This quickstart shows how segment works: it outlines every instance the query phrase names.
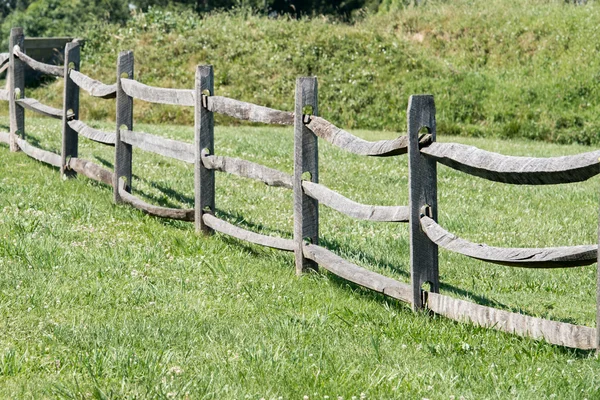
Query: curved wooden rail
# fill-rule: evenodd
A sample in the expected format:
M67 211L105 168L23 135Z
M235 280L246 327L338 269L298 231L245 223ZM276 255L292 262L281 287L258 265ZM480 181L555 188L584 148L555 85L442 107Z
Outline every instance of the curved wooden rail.
M93 79L85 75L78 71L71 69L69 72L69 76L74 83L82 89L89 93L92 96L106 99L115 98L116 96L116 84L108 85L101 82Z
M10 58L10 54L8 53L0 53L0 66L1 66L8 62L9 58Z
M124 130L123 129L120 133L122 141L146 151L153 152L157 154L193 164L195 161L195 157L194 146L191 144L154 135L146 133Z
M433 158L438 162L460 171L494 181L513 184L529 184L533 185L556 184L584 181L600 173L600 151L595 151L569 156L542 158L507 156L479 149L475 147L454 143L441 143L437 142L421 149L421 153Z
M49 151L43 150L31 145L21 138L17 138L16 142L19 148L27 155L32 158L50 165L60 168L61 166L61 156L58 154Z
M113 146L115 145L115 134L111 132L107 132L95 129L88 126L80 120L72 120L68 121L68 125L75 131L80 135L85 137L93 141Z
M112 186L113 174L111 171L107 170L92 162L84 159L76 158L70 158L67 163L67 168L85 176L89 178L106 184Z
M202 218L206 225L216 231L236 238L245 241L260 245L285 251L294 251L295 246L293 240L268 236L249 231L231 224L210 214L204 214Z
M455 236L445 230L432 219L424 215L420 221L422 229L431 241L443 248L473 258L493 263L510 266L530 268L552 268L575 267L593 264L597 261L597 245L589 245L547 248L502 248L473 243Z
M121 78L121 85L125 93L129 96L149 102L163 104L186 106L195 106L194 91L185 89L176 89L152 87L131 79Z
M282 187L292 189L292 179L291 175L285 173L256 163L236 158L220 156L205 156L201 158L205 168L233 174L239 176L261 181L269 186Z
M294 114L290 112L282 111L245 102L225 97L217 96L203 96L205 106L209 111L229 116L237 119L267 124L290 125L294 125Z
M302 181L302 185L305 193L320 203L351 217L358 219L364 220L384 222L408 222L410 213L409 206L382 206L368 205L357 203L326 187L320 184L307 181Z
M596 330L590 327L576 325L533 317L480 305L463 300L456 299L436 293L424 292L427 308L435 313L457 321L468 321L480 326L529 337L536 339L543 339L549 343L562 346L587 350L595 348Z
M194 221L194 209L176 209L157 206L147 203L135 196L125 190L125 181L121 178L118 185L119 195L124 202L131 205L147 214L158 217L187 221Z
M0 100L7 101L11 100L10 99L10 96L9 91L4 89L0 89Z
M64 66L59 66L42 63L37 61L23 53L20 49L18 45L16 45L13 51L14 55L18 57L22 61L26 64L33 69L42 73L59 77L63 77L64 73Z
M355 136L350 133L339 128L322 118L314 116L305 116L305 125L314 133L319 137L334 145L352 153L365 156L385 157L406 154L408 147L408 137L405 135L395 139L370 142ZM420 139L420 144L424 146L431 143L431 135L425 134Z
M46 105L33 98L23 98L21 99L17 99L16 103L25 108L43 115L53 118L58 119L62 119L63 115L63 110L59 109ZM70 113L66 116L69 119L74 117L74 113Z

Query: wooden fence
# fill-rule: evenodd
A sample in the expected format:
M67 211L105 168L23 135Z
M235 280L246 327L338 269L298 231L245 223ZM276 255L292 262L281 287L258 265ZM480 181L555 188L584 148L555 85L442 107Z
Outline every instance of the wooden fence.
M197 66L194 89L169 89L148 86L134 79L134 55L132 51L121 52L118 57L116 83L107 85L79 72L80 44L72 41L65 46L65 66L53 66L36 61L25 54L22 28L12 28L10 38L9 52L0 56L1 65L8 64L8 89L0 91L0 99L10 102L10 133L0 133L0 141L9 143L11 151L22 151L31 157L59 168L63 175L72 176L78 173L113 186L115 203L126 203L151 215L194 222L197 230L206 234L216 231L253 243L294 253L297 274L321 267L342 278L385 295L411 304L414 310L424 308L446 317L525 336L544 339L550 343L580 349L600 349L598 329L542 319L489 307L439 294L438 247L477 259L511 267L542 268L563 268L594 264L598 258L598 245L546 248L501 248L472 243L451 234L437 223L437 163L493 181L522 185L558 184L582 181L600 173L600 151L564 157L536 158L506 156L455 143L437 143L434 98L429 95L410 96L408 110L408 132L396 139L371 142L359 138L318 117L318 94L316 77L306 77L296 80L295 112L286 112L214 95L213 66ZM319 245L319 204L327 206L356 219L409 224L411 284L406 284L357 266ZM320 184L318 177L318 138L355 154L374 157L409 156L409 206L380 206L359 204ZM215 216L215 170L261 181L268 185L292 189L294 193L294 240L262 235L233 225ZM294 126L294 176L246 160L216 155L214 147L214 112L247 121ZM132 173L132 150L133 146L194 165L195 209L173 209L148 204L131 193ZM155 103L195 108L195 143L185 143L133 130L133 98ZM62 121L62 152L57 154L34 147L26 141L24 108ZM24 79L25 64L37 71L64 78L63 109L55 109L25 96ZM79 94L81 88L95 98L116 99L116 131L107 132L91 128L79 119ZM78 140L80 136L115 148L114 173L78 156ZM600 314L597 310L597 327L600 326ZM303 113L307 106L313 110Z

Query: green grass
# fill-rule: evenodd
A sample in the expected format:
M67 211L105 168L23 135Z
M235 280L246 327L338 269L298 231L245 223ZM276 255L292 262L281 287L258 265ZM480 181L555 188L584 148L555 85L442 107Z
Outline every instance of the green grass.
M62 182L57 171L0 145L0 383L1 398L104 398L283 399L388 398L468 399L491 398L595 398L600 388L600 367L594 352L577 351L411 311L408 306L354 286L325 272L295 277L292 255L244 243L218 234L207 238L196 234L192 224L153 218L127 206L113 206L111 189L83 177ZM550 246L595 243L598 217L598 180L550 187L519 187L483 181L439 166L440 224L463 238L500 246ZM595 325L595 266L539 271L491 265L440 251L442 293L496 307L577 324ZM408 232L405 224L378 224L355 221L321 207L321 244L365 267L408 283ZM407 158L368 159L344 153L322 141L320 145L320 182L359 202L388 205L407 204ZM292 237L292 192L231 176L217 174L217 215L241 226L268 234ZM155 204L188 207L193 205L193 168L182 163L134 150L134 193ZM291 172L293 140L291 128L216 127L216 154L240 157ZM582 146L564 146L526 142L459 138L440 135L439 141L457 141L508 154L545 156L573 154L590 150ZM29 140L55 152L60 147L59 122L32 118L27 114ZM193 132L189 126L139 125L134 129L192 142ZM80 155L111 168L113 160L112 149L81 139ZM373 140L394 137L394 133L359 131L360 136ZM100 123L93 126L112 129L112 124Z

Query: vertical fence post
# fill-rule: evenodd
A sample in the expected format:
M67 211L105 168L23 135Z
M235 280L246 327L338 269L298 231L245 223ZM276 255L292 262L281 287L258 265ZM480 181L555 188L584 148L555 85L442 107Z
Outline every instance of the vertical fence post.
M9 44L9 65L7 74L9 90L10 137L10 150L14 152L19 150L16 140L18 135L25 139L25 132L24 109L16 103L16 100L24 97L25 75L25 64L15 56L13 50L15 45L18 45L23 52L24 50L24 36L22 28L12 28L10 33Z
M133 79L134 75L134 55L132 51L125 51L119 53L117 64L117 72L116 111L115 161L114 166L113 186L115 203L120 203L121 199L119 192L119 179L124 177L126 182L125 189L127 192L131 192L132 169L132 145L122 142L120 132L121 128L129 130L133 130L133 98L129 96L123 91L121 83L121 78Z
M597 309L596 316L596 351L598 355L600 352L600 211L599 213L598 236L597 266L597 291L596 302L597 300L596 309Z
M64 177L71 176L75 176L75 171L67 169L67 163L70 158L78 156L78 134L68 125L69 119L79 119L79 87L69 78L69 69L79 71L80 67L80 44L77 42L71 42L66 44L65 48L64 69L64 89L63 102L62 135L61 166L61 175Z
M195 186L195 223L196 231L208 234L212 233L212 229L205 224L202 218L204 213L214 213L215 209L215 177L214 170L206 169L202 162L202 157L214 154L214 117L212 112L207 109L207 103L208 99L203 94L210 96L214 95L214 78L212 65L199 66L196 71L195 88L195 166L194 170Z
M311 115L318 116L318 89L316 77L302 77L297 79L295 97L294 136L294 175L293 180L294 202L294 232L296 273L300 274L311 269L315 270L319 267L314 261L306 259L303 252L303 245L305 241L318 245L319 234L318 229L319 222L318 213L318 201L306 195L303 190L302 185L303 178L318 184L318 137L304 125L310 115L304 115L304 107L312 107ZM311 176L302 176L307 174Z
M435 107L433 95L416 95L410 97L407 114L409 146L408 154L409 158L409 182L410 226L410 254L411 276L413 295L413 309L417 310L423 307L422 289L424 284L428 283L432 292L439 292L439 281L438 248L423 232L420 225L420 218L425 213L437 222L437 176L436 161L428 159L420 153L419 146L420 129L427 128L434 142L436 134Z

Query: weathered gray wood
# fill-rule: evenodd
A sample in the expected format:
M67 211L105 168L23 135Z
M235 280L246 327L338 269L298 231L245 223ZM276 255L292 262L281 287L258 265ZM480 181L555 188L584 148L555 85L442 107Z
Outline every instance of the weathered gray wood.
M498 330L536 339L542 339L551 344L587 350L596 348L594 328L553 321L497 309L480 305L463 300L456 299L436 293L427 292L423 294L427 299L427 308L435 313L457 321L468 321L479 326L493 328Z
M220 156L206 156L201 159L206 169L230 173L239 176L261 181L269 186L282 187L292 189L292 176L283 172L252 162L235 158Z
M9 62L5 62L0 68L0 74L8 70L10 62L9 64Z
M165 138L147 133L121 130L121 140L125 143L129 144L146 151L153 152L160 155L172 158L193 164L195 159L194 147L192 144Z
M373 290L399 300L410 303L412 300L412 290L409 285L384 276L375 272L364 269L338 256L325 248L316 245L308 244L304 244L303 248L304 256L308 259L312 260L321 267L342 278L359 285Z
M317 136L304 125L303 111L306 106L312 107L312 114L318 116L318 94L317 79L313 77L303 77L296 80L294 130L294 172L293 179L294 201L294 240L296 245L295 256L296 273L300 274L309 270L318 270L318 264L313 260L304 257L304 243L308 242L318 246L319 231L318 227L319 223L318 201L305 194L302 186L303 174L309 173L311 182L318 183L318 143Z
M63 73L64 81L62 119L62 139L61 158L62 162L61 171L61 176L75 176L75 171L67 168L67 159L78 157L78 133L67 123L72 119L79 119L79 87L69 79L69 73L70 65L73 65L72 69L77 71L80 67L80 44L77 42L68 42L65 47L65 53Z
M92 96L106 99L115 98L116 96L117 85L115 84L108 85L101 82L93 79L83 74L80 71L72 70L69 72L69 76L74 83L87 92Z
M210 96L205 98L208 110L213 112L230 116L237 119L268 124L289 125L293 125L294 121L294 114L290 112L282 111L245 102L225 97L217 96Z
M353 218L364 220L386 222L409 222L410 210L408 206L382 206L368 205L357 203L322 185L306 181L302 181L302 186L306 194L320 203L338 211Z
M42 103L35 99L31 98L22 98L17 100L16 99L16 103L22 107L43 115L49 117L56 119L63 119L63 110L49 106ZM67 116L68 119L72 119L75 115L72 113L68 113Z
M67 168L76 172L89 178L106 184L112 187L113 177L113 173L110 171L90 161L84 159L76 158L70 158L67 164Z
M10 57L10 53L6 52L8 53L0 53L0 66L3 66L9 62Z
M5 101L9 101L10 99L9 91L8 90L0 89L0 100Z
M80 135L85 137L91 140L96 142L114 146L115 144L115 133L111 132L107 132L95 129L88 126L80 120L71 120L67 122L69 126Z
M123 91L121 83L122 77L127 76L129 80L134 78L134 55L132 51L126 51L119 54L117 64L117 69L116 114L115 151L115 156L113 184L113 195L115 204L122 202L121 190L119 190L119 179L124 178L126 183L123 191L130 193L132 184L132 146L122 141L121 136L121 129L133 131L133 98L129 96Z
M600 151L595 151L569 156L542 158L507 156L479 149L475 147L454 143L433 143L428 147L421 148L422 153L434 159L438 162L460 171L483 178L494 181L513 184L529 184L534 185L557 184L584 181L600 173Z
M11 140L10 139L11 137L10 132L0 132L0 142L11 145L10 144Z
M202 217L205 214L214 214L215 208L215 181L214 170L206 168L202 160L206 156L214 154L214 114L206 108L202 101L202 95L203 91L207 91L211 97L214 93L214 78L213 67L210 65L197 67L195 81L195 165L194 169L195 175L195 223L196 231L209 234L213 231L204 221Z
M408 149L408 136L401 136L395 139L370 142L355 136L350 133L339 128L322 118L314 116L305 116L310 121L305 125L319 137L336 146L354 154L366 156L385 157L399 155L407 153ZM431 139L430 135L423 135L419 139L421 145L426 145L430 143Z
M48 64L37 61L23 53L19 45L14 46L14 53L20 60L26 64L31 68L36 71L46 74L59 77L63 77L63 66L59 66L53 65Z
M423 232L432 242L445 249L477 259L498 264L517 267L536 268L555 268L576 267L593 264L597 261L597 245L587 245L541 248L502 248L473 243L455 236L445 230L429 217L423 216L420 222Z
M35 159L41 162L60 168L61 166L61 158L59 154L52 153L52 152L40 149L31 145L24 140L17 137L16 142L20 149L26 154L30 157Z
M24 97L25 69L25 64L14 55L14 46L24 47L24 36L22 28L12 28L10 33L9 42L9 66L7 75L9 96L9 105L10 127L11 138L10 151L18 151L19 149L16 140L18 136L25 140L25 130L24 109L17 104L16 100Z
M294 251L294 244L293 240L274 237L256 233L244 229L231 224L210 214L206 213L202 216L205 224L215 231L234 237L238 239L263 246L277 249L285 251Z
M121 83L124 91L131 97L153 103L187 106L194 106L195 102L193 90L185 89L177 89L152 87L130 79L122 79Z
M187 221L194 221L194 209L178 209L155 206L145 202L127 191L127 185L123 178L119 178L119 189L121 201L130 205L150 215L162 218L166 218Z
M433 96L427 95L410 96L407 122L408 128L409 148L408 152L409 162L410 250L411 279L413 294L413 309L417 310L423 307L421 293L424 284L429 284L431 292L439 292L439 279L438 250L436 245L430 241L420 228L420 216L426 206L433 220L437 221L437 177L436 164L434 160L425 158L420 152L420 130L425 127L429 132L431 141L435 142L436 134L435 106Z

